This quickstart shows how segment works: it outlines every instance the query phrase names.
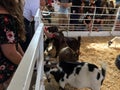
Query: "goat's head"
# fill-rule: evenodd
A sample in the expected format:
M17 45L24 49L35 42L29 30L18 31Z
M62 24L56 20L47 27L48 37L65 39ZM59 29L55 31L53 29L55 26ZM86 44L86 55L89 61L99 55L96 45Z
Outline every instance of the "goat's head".
M53 35L54 37L51 38L51 40L49 40L49 42L45 51L49 53L49 55L51 55L53 57L57 57L58 54L60 50L63 45L65 46L66 44L65 43L64 36L62 32L54 32Z
M44 66L44 72L49 83L50 81L50 76L51 72L54 72L58 71L57 63L52 63L51 61L47 60L46 59Z

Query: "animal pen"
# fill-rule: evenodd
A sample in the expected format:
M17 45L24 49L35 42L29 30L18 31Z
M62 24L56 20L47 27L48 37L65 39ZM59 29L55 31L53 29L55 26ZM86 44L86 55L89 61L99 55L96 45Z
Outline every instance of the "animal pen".
M95 64L100 67L100 64L103 62L107 63L107 74L104 82L101 88L101 90L119 90L120 86L119 82L120 78L119 73L120 75L120 71L116 68L115 63L116 56L120 54L120 46L119 42L117 42L113 44L109 47L108 42L115 36L120 36L120 24L119 20L120 14L120 8L109 8L115 10L115 12L114 14L97 14L96 12L97 8L94 8L94 13L68 13L68 21L69 21L66 25L64 24L59 24L59 19L67 19L65 18L59 18L59 12L56 10L55 12L51 12L45 11L41 14L43 14L43 21L44 25L48 27L51 26L56 26L60 29L58 30L63 30L65 36L72 37L82 36L82 38L80 50L81 53L79 57L79 61L88 62ZM92 23L91 30L90 32L82 22L82 21L86 19L83 18L87 15L91 15L93 17L91 18L92 22L96 21L98 19L102 21L103 23L100 24ZM46 84L45 89L48 90L59 90L59 88L58 83L57 85L54 79L53 79L51 83L47 83L49 82L45 81ZM73 18L70 18L71 15L75 15L79 15L79 23L71 24L70 21ZM91 90L87 88L81 89L74 89L74 88L67 85L66 88L66 90ZM50 18L46 18L47 14L49 16L50 14ZM98 29L98 31L95 30L95 27L99 28ZM50 24L48 20L52 20ZM105 15L109 16L104 18ZM99 17L103 16L103 18L101 18ZM89 8L91 7L87 7L85 8ZM73 25L74 27L74 28L72 27ZM76 20L75 18L74 20ZM118 41L120 41L119 39Z
M99 67L100 63L103 62L107 63L107 71L105 79L101 88L101 90L119 90L120 88L120 82L119 84L120 76L120 72L116 67L114 63L115 60L117 55L120 53L120 46L118 42L114 43L116 44L116 48L114 44L112 44L109 48L108 45L108 41L112 39L114 36L118 36L120 35L119 26L119 18L118 20L120 9L118 8L115 9L116 13L114 14L106 14L109 16L113 16L114 18L115 19L109 18L103 19L101 20L108 21L102 24L103 28L98 31L94 31L94 24L92 24L92 31L88 31L82 24L73 24L75 25L75 29L74 27L73 31L70 23L67 24L67 27L63 25L61 26L63 27L59 27L60 30L64 30L64 34L69 37L73 37L82 36L82 38L80 50L81 54L80 53L79 59L80 61L89 62L95 64ZM58 89L58 85L53 79L51 83L49 83L45 80L44 82L43 73L43 48L43 27L46 26L58 25L58 19L59 12L57 11L51 12L45 11L44 10L42 14L51 16L51 18L46 17L48 18L43 17L42 23L41 20L41 14L39 10L38 11L36 14L35 20L36 24L36 31L34 36L17 70L14 75L12 80L7 90L60 90ZM36 77L33 82L32 79L34 72L34 67L37 60L37 72ZM87 88L83 89L75 89L73 88L68 85L66 86L67 90L91 90ZM93 16L92 20L93 20L94 22L96 13L95 12L93 13L86 13L81 15L85 15L88 14ZM48 19L51 19L51 23L48 22ZM34 85L34 89L30 87ZM82 20L84 19L80 19L78 20ZM70 14L69 12L68 17Z

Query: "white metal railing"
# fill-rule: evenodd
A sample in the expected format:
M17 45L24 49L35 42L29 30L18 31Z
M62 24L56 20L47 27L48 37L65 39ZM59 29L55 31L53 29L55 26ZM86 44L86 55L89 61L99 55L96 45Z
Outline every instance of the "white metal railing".
M35 85L35 90L44 90L43 80L42 76L43 78L42 74L43 76L43 47L44 49L43 44L43 28L44 24L40 22L40 12L38 9L38 11L35 18L35 22L36 30L34 35L29 45L27 50L26 50L25 54L22 59L22 60L19 65L11 81L9 86L8 86L7 90L28 90L30 89L31 79L32 81L33 72L36 64L37 70L37 74L35 82L36 82ZM37 65L36 63L37 61Z
M54 12L48 11L46 13L48 12L51 17L43 17L45 26L51 26L55 25L59 27L63 27L62 29L66 30L68 31L63 33L67 33L68 36L109 36L114 35L112 36L119 35L120 35L120 22L118 25L117 21L118 23L119 21L118 17L120 17L120 8L115 8L107 7L108 10L114 10L114 13L113 14L107 13L108 14L101 13L97 13L97 10L95 9L103 9L103 7L94 7L94 12L92 13L87 12L83 13L68 13L68 16L73 15L85 16L84 17L87 15L91 15L92 16L92 20L91 18L92 22L93 22L97 20L96 17L97 16L108 16L108 18L100 18L103 23L102 24L98 24L92 23L92 31L88 31L86 27L83 23L81 23L83 20L87 20L88 19L80 18L74 19L70 18L69 16L68 21L72 20L76 20L80 19L79 20L80 23L77 23L72 24L68 22L69 23L65 25L64 23L64 25L59 23L59 21L58 23L59 19L64 19L64 20L66 19L67 20L66 18L60 18L58 17L60 13L57 11L56 10L57 7L59 7L58 5L56 8L56 4L55 2L53 5L55 9L55 11ZM96 26L98 26L99 30L99 32L96 32L94 28ZM83 7L87 9L92 7L88 6L85 6ZM75 26L74 30L71 29L72 26ZM47 20L51 20L51 23L47 22ZM78 6L73 6L74 7L78 7ZM80 7L81 7L83 6L79 6L80 9ZM61 28L58 29L61 30ZM67 30L66 28L67 25Z

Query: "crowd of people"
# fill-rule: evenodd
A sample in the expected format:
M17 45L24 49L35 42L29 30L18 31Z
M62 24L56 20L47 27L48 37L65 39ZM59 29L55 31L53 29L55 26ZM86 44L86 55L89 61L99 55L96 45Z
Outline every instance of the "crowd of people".
M59 11L59 16L58 18L60 22L59 21L58 26L65 26L65 23L69 24L72 28L72 30L75 30L75 27L79 26L80 24L81 26L86 28L86 30L90 31L94 29L95 31L99 31L101 29L97 29L97 27L95 26L101 27L103 23L104 24L114 24L114 20L116 16L117 9L119 6L119 4L114 2L113 0L67 0L67 1L65 0L53 0L53 1L51 0L51 4L52 3L57 1L60 8L59 7L58 13ZM66 1L66 3L68 3L73 4L68 6L66 5L65 5L66 7L63 6L58 3L61 3L61 1L63 2ZM87 20L87 16L89 15L89 17ZM61 13L63 14L61 17ZM70 20L69 18L70 15ZM67 20L69 19L70 21ZM60 21L62 20L63 22ZM93 24L93 28L92 26ZM82 24L84 25L81 25Z
M88 31L94 31L92 30L96 31L100 31L102 28L103 27L105 26L106 28L107 24L114 24L115 18L116 18L117 8L118 5L116 4L111 0L91 0L87 1L85 0L81 0L81 3L79 7L77 8L80 8L79 13L79 17L82 17L82 19L80 18L77 24L80 25L78 24L83 24L84 28L85 26ZM74 18L75 17L71 18L74 19ZM75 21L74 25L76 23ZM106 27L105 25L106 23Z

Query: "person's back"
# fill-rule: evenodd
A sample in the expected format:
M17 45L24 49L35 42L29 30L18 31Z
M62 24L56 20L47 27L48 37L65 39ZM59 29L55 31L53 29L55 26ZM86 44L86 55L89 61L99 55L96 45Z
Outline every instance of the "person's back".
M26 51L26 49L27 49L32 38L34 34L35 30L33 29L35 29L34 24L35 24L34 19L35 16L37 11L40 7L41 6L45 5L46 1L45 3L45 0L25 0L24 6L23 9L24 22L25 26L26 34L26 42L21 42L21 45L24 51Z
M37 11L40 6L40 0L25 0L25 2L23 10L23 15L27 20L31 22L32 20L33 22L33 19Z

